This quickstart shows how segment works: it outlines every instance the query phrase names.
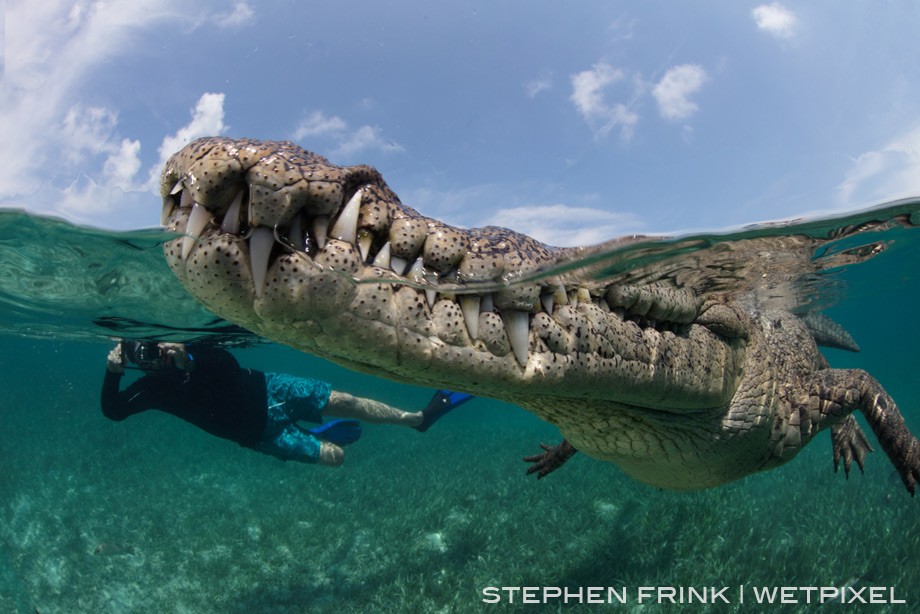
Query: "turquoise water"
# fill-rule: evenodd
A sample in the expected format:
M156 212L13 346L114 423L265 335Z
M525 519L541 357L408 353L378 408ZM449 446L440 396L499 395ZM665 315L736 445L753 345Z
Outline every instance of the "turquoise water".
M104 419L98 406L110 336L152 336L177 339L216 334L231 337L239 347L234 351L243 366L323 378L338 388L410 409L422 407L432 391L356 374L293 350L254 339L203 310L176 284L159 255L159 232L116 233L87 229L14 211L0 211L0 379L4 432L0 444L0 612L119 612L506 611L522 605L485 605L482 590L487 586L626 587L630 600L621 610L703 611L705 606L662 607L637 603L638 586L729 587L730 610L740 610L739 587L820 586L889 587L911 607L920 602L920 502L908 496L881 450L869 456L865 474L834 474L829 436L822 435L787 466L712 490L688 493L663 492L628 479L614 466L579 455L540 483L525 475L521 458L560 438L554 428L518 408L484 398L466 405L423 435L403 428L369 425L339 470L285 463L207 435L165 414L149 412L117 424ZM897 224L845 239L818 255L828 261L868 243L888 248L863 263L835 266L808 297L852 333L863 349L859 354L826 350L832 366L866 368L897 401L913 433L920 433L920 332L915 324L920 258L920 231ZM692 248L679 246L661 253L610 254L597 269L620 272L634 257L661 261ZM824 227L800 226L743 231L779 234ZM774 605L769 611L808 611L815 606ZM731 241L737 234L706 236L706 243ZM567 609L557 602L527 610Z

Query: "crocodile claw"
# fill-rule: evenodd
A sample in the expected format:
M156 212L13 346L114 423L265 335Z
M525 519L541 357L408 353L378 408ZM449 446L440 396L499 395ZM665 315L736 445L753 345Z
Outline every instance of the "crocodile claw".
M831 434L833 451L834 471L838 472L840 461L842 460L846 477L848 478L853 459L855 460L861 472L864 472L864 462L867 454L874 451L852 414L831 429Z
M574 455L577 451L565 438L561 443L555 446L550 446L541 442L541 447L544 451L543 453L526 457L522 460L526 462L533 463L527 470L527 475L537 473L537 479L540 479L562 466L570 457Z

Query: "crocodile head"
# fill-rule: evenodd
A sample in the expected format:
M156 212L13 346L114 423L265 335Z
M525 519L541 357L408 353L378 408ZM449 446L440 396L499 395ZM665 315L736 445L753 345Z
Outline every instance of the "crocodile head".
M556 424L578 448L594 456L622 462L636 441L620 441L620 422L725 409L739 387L747 346L745 316L733 306L705 299L674 274L645 279L640 283L597 281L566 265L591 255L588 248L553 248L511 230L493 227L463 230L424 216L402 204L375 170L367 166L339 167L290 143L206 138L191 143L168 160L162 178L163 224L185 236L165 244L166 261L187 289L213 312L258 334L357 370L419 385L456 389L515 403Z

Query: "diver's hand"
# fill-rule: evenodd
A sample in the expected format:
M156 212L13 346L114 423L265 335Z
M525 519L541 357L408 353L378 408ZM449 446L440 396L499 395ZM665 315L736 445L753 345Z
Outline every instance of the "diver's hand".
M543 453L523 458L524 462L534 463L527 469L527 474L537 473L537 479L541 479L550 473L562 466L577 450L565 438L559 445L551 446L541 443L541 447L544 451Z
M107 359L107 371L114 373L124 373L124 359L121 341L109 352Z
M166 358L166 363L171 364L181 370L190 370L190 366L193 364L187 351L184 344L178 343L170 343L164 342L159 344L163 357Z

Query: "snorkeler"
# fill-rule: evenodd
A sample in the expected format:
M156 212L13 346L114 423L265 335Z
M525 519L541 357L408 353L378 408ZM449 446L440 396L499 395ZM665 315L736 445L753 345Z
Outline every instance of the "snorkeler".
M401 425L424 432L444 415L472 397L463 393L437 391L426 408L419 412L406 412L377 401L333 390L328 383L318 380L243 368L227 350L213 345L122 341L109 352L101 399L103 415L118 422L132 415L151 409L161 410L183 419L211 434L281 459L340 466L344 461L344 448L361 437L360 421ZM144 375L122 391L119 385L128 362L144 371ZM318 423L316 427L307 429L297 425L299 421ZM345 418L323 423L323 415Z

